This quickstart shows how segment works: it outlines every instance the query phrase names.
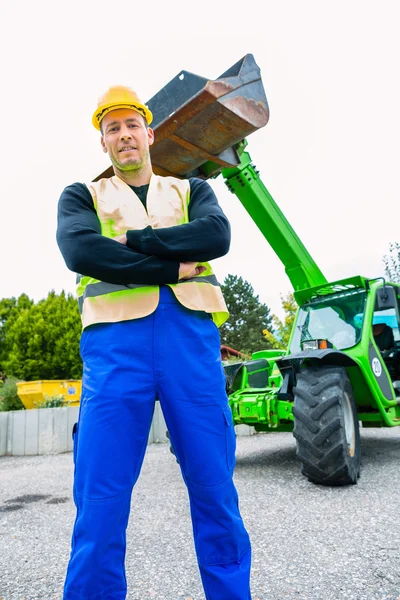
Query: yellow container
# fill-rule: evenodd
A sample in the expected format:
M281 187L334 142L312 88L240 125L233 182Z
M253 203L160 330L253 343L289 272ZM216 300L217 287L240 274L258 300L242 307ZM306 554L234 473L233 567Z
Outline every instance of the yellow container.
M18 395L26 409L40 408L40 404L46 400L46 397L50 397L64 395L64 404L74 406L79 405L80 401L82 384L82 380L48 380L46 381L34 381L17 383Z

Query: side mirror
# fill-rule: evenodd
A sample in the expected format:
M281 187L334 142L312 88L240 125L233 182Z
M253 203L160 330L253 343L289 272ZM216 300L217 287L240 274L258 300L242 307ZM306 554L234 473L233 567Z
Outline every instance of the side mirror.
M395 291L393 287L387 285L378 289L376 299L376 305L375 310L381 310L388 309L397 307L397 299Z

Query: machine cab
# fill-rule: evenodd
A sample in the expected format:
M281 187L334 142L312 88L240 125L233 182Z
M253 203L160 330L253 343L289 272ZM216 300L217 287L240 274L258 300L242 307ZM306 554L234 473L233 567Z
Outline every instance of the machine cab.
M400 395L400 329L399 325L400 321L399 303L400 287L395 285L384 285L377 290L375 304L372 319L372 337L377 348L387 368L395 390L396 396Z

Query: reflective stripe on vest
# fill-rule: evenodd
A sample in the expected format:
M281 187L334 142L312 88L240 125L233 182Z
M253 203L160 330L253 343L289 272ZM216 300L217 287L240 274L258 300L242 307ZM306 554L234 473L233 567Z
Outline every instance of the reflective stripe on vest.
M147 209L129 186L116 176L88 184L101 225L102 235L111 238L124 234L128 230L143 229L149 225L154 228L169 227L189 222L188 213L190 198L190 181L167 177L162 177L152 174L147 197ZM117 285L103 282L88 276L77 275L77 290L78 302L84 328L95 323L116 322L147 316L156 310L159 300L159 287L140 284ZM213 272L209 263L199 263L207 269L199 276L173 284L168 284L181 304L192 310L202 310L211 314L217 326L223 325L229 315L218 281Z

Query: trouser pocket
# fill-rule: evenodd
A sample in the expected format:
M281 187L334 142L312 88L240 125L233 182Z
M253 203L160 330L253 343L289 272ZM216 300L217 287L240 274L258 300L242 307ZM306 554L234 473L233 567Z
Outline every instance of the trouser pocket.
M78 423L75 423L73 426L72 430L73 450L73 458L74 464L76 464L77 444L77 437L78 427Z
M235 464L236 438L234 427L233 419L231 410L228 404L227 406L223 408L223 412L225 420L226 429L225 433L226 437L226 444L227 464L229 471L233 471Z

